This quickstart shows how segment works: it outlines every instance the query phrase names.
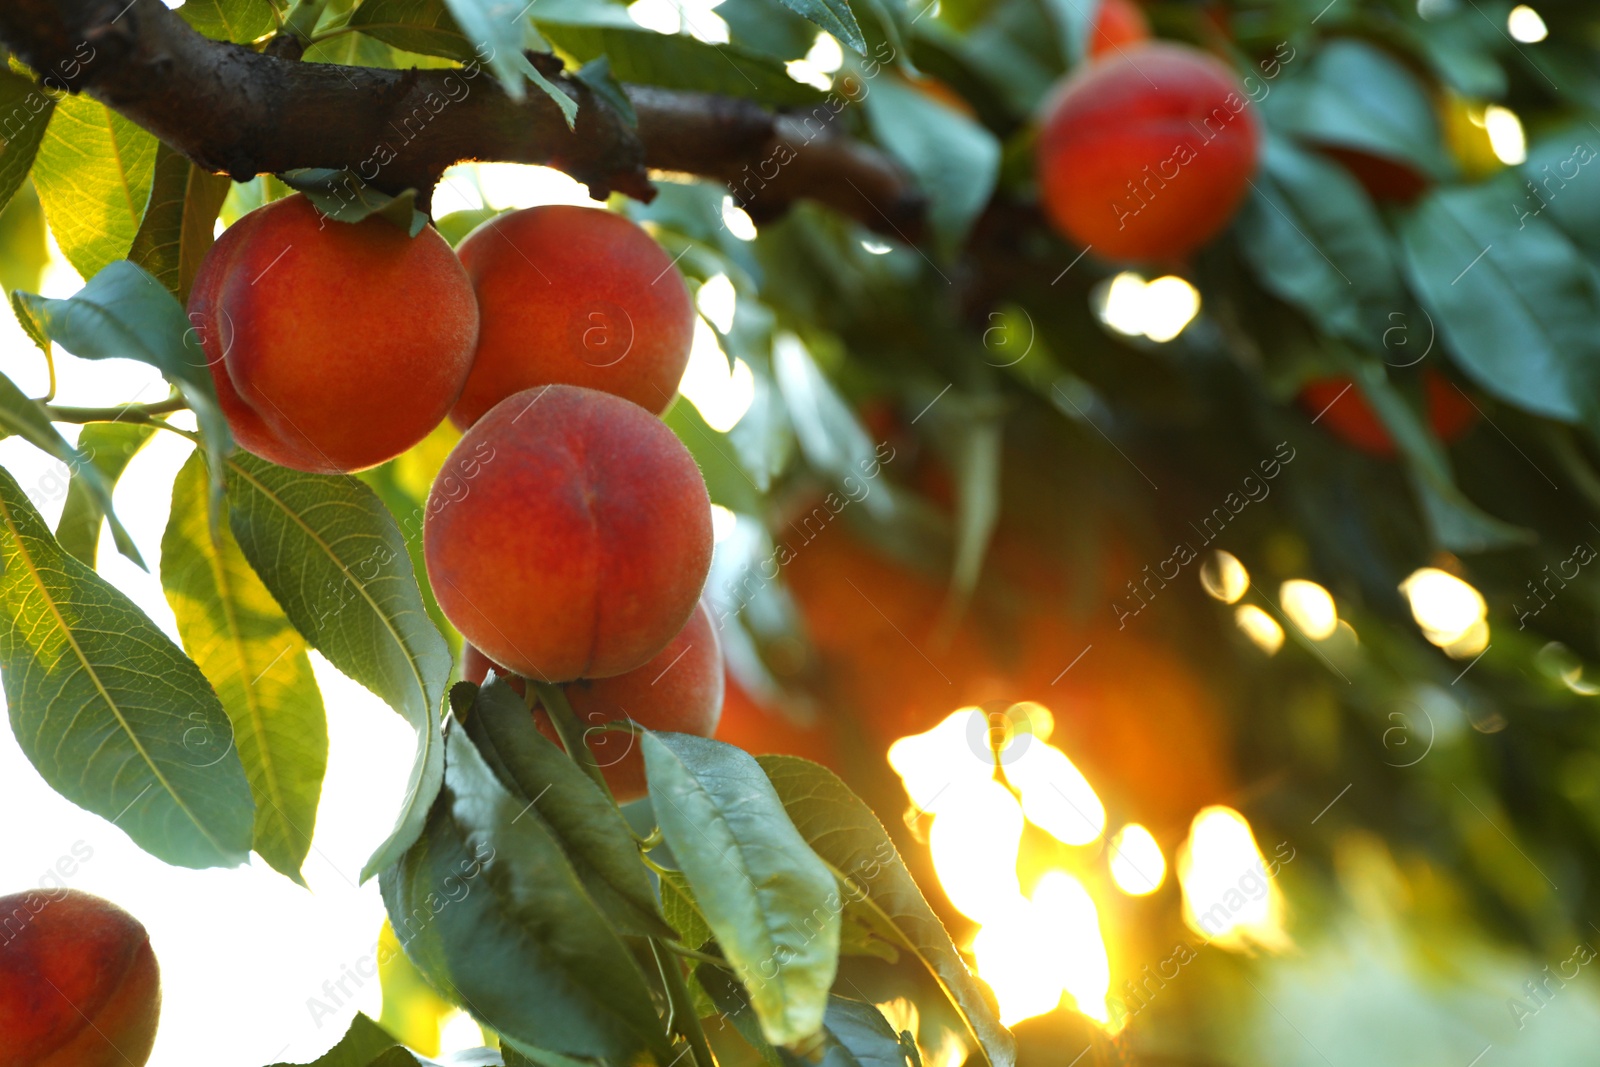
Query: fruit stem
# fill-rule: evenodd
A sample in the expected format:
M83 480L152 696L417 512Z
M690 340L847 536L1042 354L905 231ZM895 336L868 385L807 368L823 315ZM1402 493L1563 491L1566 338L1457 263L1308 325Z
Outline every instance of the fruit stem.
M537 701L545 710L570 758L582 768L600 788L608 799L615 800L599 766L594 761L587 746L585 734L560 684L534 681L529 679L529 695L537 695Z
M697 1067L716 1067L716 1061L710 1049L678 962L669 954L667 945L659 939L651 938L651 946L667 992L670 1011L668 1025L686 1040Z
M162 401L146 404L130 404L105 407L79 407L59 405L46 405L51 421L73 423L108 422L128 422L145 423L155 421L150 417L188 409L188 403L181 397L172 397Z
M723 969L731 970L732 966L725 958L690 948L679 943L662 939L661 944L670 951L680 956L713 965Z

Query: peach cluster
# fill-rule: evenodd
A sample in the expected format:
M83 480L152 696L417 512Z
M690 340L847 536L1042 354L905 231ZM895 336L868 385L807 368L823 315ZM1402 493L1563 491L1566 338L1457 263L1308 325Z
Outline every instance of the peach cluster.
M638 225L604 210L551 205L514 211L485 222L462 241L458 256L431 226L413 238L383 218L348 224L328 219L298 194L250 213L223 234L201 265L189 307L232 431L241 447L282 465L317 473L351 472L390 460L425 438L446 416L465 432L444 469L474 472L430 493L423 534L428 577L441 609L469 643L468 677L481 680L491 661L500 673L561 685L587 726L630 718L642 726L711 735L721 709L723 668L714 626L698 604L711 559L710 503L693 456L657 416L670 405L688 360L695 319L690 297L668 254ZM620 800L644 793L639 757L613 758L629 736L591 729L586 733Z

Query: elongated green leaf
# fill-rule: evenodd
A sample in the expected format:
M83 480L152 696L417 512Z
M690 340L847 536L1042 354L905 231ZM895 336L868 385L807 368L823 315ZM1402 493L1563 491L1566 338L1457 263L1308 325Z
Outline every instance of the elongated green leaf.
M157 142L152 135L85 94L59 97L33 166L33 177L51 229L68 261L86 279L93 279L105 266L128 255L142 220L152 185Z
M415 53L440 56L461 61L473 60L477 54L443 0L365 0L351 15L348 25L389 45Z
M633 25L623 13L620 18L601 8L602 14L584 23L568 21L566 14L534 7L532 14L544 36L583 63L605 54L615 77L621 81L687 90L726 93L746 97L771 106L800 105L820 102L820 93L789 78L782 64L764 56L729 45L707 43L688 36L662 34Z
M39 288L44 269L49 261L47 229L38 199L30 184L24 183L0 212L0 289L8 294L16 289L33 290Z
M453 58L473 59L483 62L496 74L506 92L515 100L521 100L526 92L525 80L530 81L557 105L571 129L575 124L577 104L562 88L547 78L531 63L526 54L528 49L547 50L528 19L532 4L523 5L505 0L442 0L466 41L469 54ZM424 10L423 21L429 20Z
M187 0L177 11L195 30L209 37L241 44L254 41L272 31L277 23L270 0Z
M216 397L215 386L204 354L180 303L161 283L133 262L119 261L109 265L72 297L64 300L14 292L13 303L32 330L49 337L71 353L85 359L131 358L156 366L166 380L178 388L193 411L206 444L215 493L220 493L222 474L221 459L231 447L231 434Z
M667 922L675 930L679 941L689 947L698 949L711 940L713 934L693 898L693 892L682 873L668 870L658 874L662 909Z
M101 513L110 520L115 541L120 551L143 569L145 565L132 539L116 517L112 507L110 485L99 469L57 432L43 406L24 395L11 380L0 375L0 431L18 436L63 462L71 473L74 482L81 482L84 490L92 496Z
M435 986L506 1037L553 1052L628 1060L643 1049L668 1063L664 1026L653 1009L646 984L632 956L586 892L539 812L503 788L463 731L451 731L445 781L422 835L395 865L382 871L381 884L390 920L408 955Z
M1400 231L1407 275L1443 340L1466 373L1486 391L1507 402L1547 417L1572 422L1594 415L1600 393L1600 288L1588 263L1563 233L1543 216L1519 219L1508 206L1522 203L1521 190L1513 183L1496 181L1480 186L1442 190L1426 198L1403 220Z
M752 1023L751 1004L745 991L733 983L730 976L709 965L701 965L696 973L717 1009L772 1067L807 1067L820 1061L821 1067L909 1067L921 1067L913 1042L904 1043L875 1005L835 995L829 996L822 1029L820 1047L808 1050L805 1056L784 1048L774 1048Z
M1335 164L1278 138L1268 137L1262 168L1239 215L1239 248L1262 287L1297 308L1324 330L1372 349L1380 345L1391 314L1410 308L1389 236L1373 204L1352 176Z
M866 54L866 44L860 27L848 0L781 0L784 6L812 22L835 37L841 43L859 53Z
M386 1067L410 1066L418 1062L415 1057L404 1051L396 1040L367 1016L358 1013L339 1042L325 1054L304 1067L371 1067L380 1062ZM399 1049L405 1057L399 1060L379 1059ZM298 1067L285 1062L272 1067Z
M671 937L673 932L661 918L650 879L628 827L615 805L576 763L537 730L526 704L503 679L494 678L478 690L471 712L465 718L467 733L505 788L532 804L560 843L584 887L618 928L630 934Z
M227 484L230 525L247 560L300 633L342 671L378 695L406 719L416 733L418 746L404 801L392 834L367 863L363 880L395 861L419 835L442 778L443 754L439 723L451 662L446 642L426 615L401 531L373 492L353 477L308 474L279 467L241 451L229 457Z
M0 209L7 205L26 179L32 167L54 110L54 102L29 78L7 70L0 70Z
M975 1042L993 1067L1010 1067L1015 1061L1015 1044L1010 1034L1000 1023L994 1005L966 967L949 936L915 884L883 826L869 808L835 774L812 762L792 756L770 755L757 758L801 834L864 904L878 912L886 927L898 932L902 948L914 955L937 981L963 1018Z
M227 177L202 170L165 144L159 145L149 205L128 257L156 279L182 303L186 301L200 262L213 243L215 222L231 183Z
M805 458L816 469L830 476L850 494L865 479L875 478L880 466L874 444L850 407L821 370L799 339L788 334L778 336L773 349L774 375ZM862 499L865 508L882 519L893 513L895 505L887 484L879 483Z
M98 546L102 523L107 514L94 487L81 471L72 477L56 532L57 541L63 549L92 569L96 566ZM108 487L114 486L128 463L155 431L155 427L147 424L114 422L86 424L79 436L78 449Z
M129 599L61 549L10 473L0 473L0 670L16 740L44 779L63 796L118 825L142 848L168 863L188 867L233 866L247 860L252 812L249 789L226 715L201 671Z
M245 559L227 526L211 522L203 457L197 452L185 463L174 483L171 515L162 543L161 576L184 646L213 685L233 725L236 742L256 803L254 849L276 870L303 884L299 870L310 847L327 755L327 734L324 708L304 642Z
M988 202L998 178L1001 153L999 140L982 125L902 81L891 78L878 79L865 100L865 111L875 138L910 171L929 198L929 222L943 249L950 250L958 246L980 211Z
M752 757L733 746L690 735L648 732L642 742L652 803L664 837L687 879L708 925L751 996L766 1038L775 1044L793 1044L813 1035L822 1024L827 995L837 969L842 902L831 873L796 830L771 784Z
M1270 125L1318 143L1340 146L1411 166L1426 175L1443 176L1449 169L1428 89L1400 60L1372 43L1349 37L1331 40L1301 73L1287 79L1262 100Z

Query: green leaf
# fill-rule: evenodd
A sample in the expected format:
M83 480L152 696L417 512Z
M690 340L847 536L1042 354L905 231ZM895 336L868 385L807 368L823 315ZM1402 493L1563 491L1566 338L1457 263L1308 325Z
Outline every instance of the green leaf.
M609 58L602 56L585 64L575 73L575 77L615 111L629 127L637 128L637 115L623 87L611 70Z
M227 496L231 528L245 556L297 630L336 667L380 697L406 719L416 733L418 746L404 802L391 835L365 865L363 880L395 861L419 835L442 777L443 753L438 724L452 662L445 641L426 614L402 533L373 491L353 477L306 474L280 467L241 451L227 459Z
M50 422L49 414L41 404L25 396L11 380L0 375L0 430L8 434L14 434L64 463L72 474L73 482L80 482L101 512L111 523L115 542L121 552L141 568L145 565L132 539L115 515L112 505L110 485L97 467L88 461L82 452L64 439Z
M645 981L632 956L586 892L542 816L525 801L504 789L462 730L450 732L445 783L420 838L380 880L392 926L411 959L436 987L506 1037L553 1052L628 1060L640 1050L650 1051L663 1065L669 1061L664 1028L653 1008Z
M901 947L920 961L957 1009L976 1044L993 1067L1013 1067L1016 1049L1010 1033L1001 1025L993 1003L965 965L950 938L911 877L886 831L871 810L832 771L795 756L769 755L757 758L799 831L839 878L852 886L851 895L879 914L884 928L898 932Z
M876 1007L865 1002L833 995L829 996L819 1043L803 1055L791 1050L773 1046L755 1025L747 992L735 984L725 971L703 963L695 973L718 1010L771 1067L810 1067L820 1062L820 1067L907 1067L909 1056L898 1035ZM921 1066L913 1059L910 1067Z
M14 735L41 776L67 799L115 823L142 848L172 865L194 868L241 865L249 856L252 807L248 786L226 715L201 671L127 597L61 549L10 473L0 473L0 668Z
M278 23L270 0L187 0L178 10L178 14L194 29L211 38L243 44L257 40L275 29Z
M81 471L72 477L56 532L57 541L63 549L92 569L96 566L98 546L102 523L107 515L95 485ZM107 488L114 486L128 463L156 430L149 424L110 422L86 424L78 439L78 450L96 471Z
M861 54L866 54L866 42L848 0L781 0L784 6L812 22L835 37L843 44Z
M161 579L184 646L215 689L229 718L256 804L254 850L276 870L304 885L299 871L310 847L327 757L327 734L324 706L303 641L245 559L227 526L211 522L203 457L197 452L185 463L174 483L171 516L162 541Z
M713 939L713 933L694 899L693 890L681 872L665 870L658 874L662 910L668 923L676 933L678 940L687 947L699 949Z
M949 251L959 246L975 219L989 201L998 177L1001 152L997 138L977 122L898 79L880 78L865 99L865 112L874 138L909 171L929 200L928 221L942 249Z
M1270 126L1316 143L1356 150L1440 177L1450 172L1428 88L1402 63L1383 49L1354 38L1339 38L1327 43L1301 76L1287 79L1262 101Z
M1593 271L1569 239L1543 216L1520 218L1507 206L1523 203L1516 183L1498 181L1479 186L1441 190L1424 199L1400 224L1405 272L1446 346L1466 373L1487 392L1508 403L1550 418L1574 423L1595 413L1600 392L1600 289Z
M728 24L731 42L753 51L769 55L784 61L802 58L815 43L816 27L775 0L722 0L715 12Z
M0 288L8 294L16 289L33 290L39 288L42 276L49 259L46 224L36 194L30 185L25 184L0 211Z
M562 12L537 8L532 12L543 35L582 64L604 55L608 58L613 76L622 81L686 90L721 93L742 96L770 106L815 104L822 99L817 90L791 80L783 66L771 58L730 45L710 44L688 36L662 34L636 26L619 9L595 8L596 14L581 21Z
M379 1059L397 1049L404 1051L395 1039L367 1016L357 1013L341 1040L330 1051L304 1067L371 1067L380 1061L385 1067L409 1066L418 1062L410 1053L404 1053L405 1058L397 1060ZM281 1062L272 1067L300 1067Z
M471 712L464 719L469 737L505 787L533 805L560 843L579 878L597 904L624 933L670 937L673 930L662 921L646 866L641 861L635 840L617 807L579 766L535 728L533 718L524 701L503 679L495 678L478 690Z
M559 107L570 130L575 124L577 102L557 85L544 76L527 58L526 50L543 45L528 18L532 4L520 5L513 0L443 0L472 50L472 58L485 62L498 77L508 95L519 102L526 93L525 79L531 81Z
M11 71L0 69L0 115L6 116L0 123L0 207L6 206L21 187L32 168L56 104L31 79Z
M679 395L662 417L694 457L702 472L710 499L715 504L746 513L759 513L762 509L762 494L756 480L740 461L740 452L732 444L728 436L711 428L690 401Z
M154 136L87 95L65 95L58 99L31 172L50 227L67 259L84 279L92 279L107 265L128 255L144 215L152 186L157 143Z
M214 225L231 184L227 176L212 174L192 164L179 153L164 144L159 145L149 205L129 253L129 259L156 278L181 303L185 302L202 258L214 242Z
M400 49L420 54L441 56L464 62L476 59L477 53L442 0L364 0L351 15L348 25L385 43Z
M1381 343L1389 314L1410 308L1389 236L1370 199L1344 168L1269 135L1260 171L1240 215L1238 248L1264 289L1299 309L1322 330L1374 349Z
M405 230L413 238L428 224L428 217L415 206L416 191L409 188L395 197L373 188L351 171L325 168L290 170L278 176L286 185L305 194L323 216L345 223L353 224L374 216L382 218Z
M852 410L818 366L799 339L790 334L778 337L773 350L774 375L803 453L813 468L832 477L840 487L851 493L865 480L874 479L880 467L874 444ZM861 498L867 510L880 520L892 515L896 507L887 484L881 484Z
M751 997L767 1040L784 1046L809 1038L822 1024L827 994L837 971L841 902L832 874L799 834L755 759L736 747L691 735L645 732L642 742L651 799L664 838L686 877L708 925Z
M131 262L121 261L108 265L74 296L64 300L14 292L13 304L39 334L49 337L73 354L86 359L132 358L155 366L182 394L194 413L205 442L212 468L214 492L220 492L222 473L220 458L231 446L231 433L216 397L215 386L206 358L177 299L152 276Z

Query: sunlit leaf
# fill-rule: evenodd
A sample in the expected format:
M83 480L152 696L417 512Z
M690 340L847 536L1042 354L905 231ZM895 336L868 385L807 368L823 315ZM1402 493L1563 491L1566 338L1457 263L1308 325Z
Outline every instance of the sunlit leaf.
M300 882L300 868L310 848L327 756L327 732L323 705L304 642L245 559L227 526L210 522L204 459L198 452L187 461L174 482L171 517L162 541L161 579L184 645L215 689L229 718L256 804L254 848L274 869Z
M87 95L62 95L57 102L33 166L33 177L51 229L68 261L84 279L92 279L101 269L127 255L140 226L151 191L158 142L154 136Z
M692 735L648 732L642 739L651 799L664 838L692 888L704 918L750 995L768 1041L789 1045L811 1036L822 1024L827 995L837 971L841 902L832 874L795 829L772 786L753 757L735 747Z
M442 777L443 754L439 723L451 662L445 641L426 614L401 531L373 492L355 478L295 472L238 451L228 459L227 493L230 525L244 555L297 630L335 666L379 696L406 719L416 735L417 752L393 832L364 867L363 880L395 861L420 833Z
M202 672L127 597L61 549L10 473L0 473L0 670L15 737L41 776L64 797L115 823L141 847L166 863L187 867L233 866L245 862L251 846L252 801L228 720Z
M944 928L927 903L877 817L834 773L816 764L793 756L769 755L758 759L800 832L836 875L864 893L863 904L877 911L886 925L899 933L902 948L920 961L957 1009L991 1067L1010 1067L1015 1061L1015 1045L1009 1032L1001 1025L993 1003L969 971Z
M102 522L107 517L98 491L81 470L72 477L56 532L57 541L63 549L91 568L96 566L98 545ZM83 427L78 440L78 450L96 471L107 487L114 486L128 463L156 430L153 425L124 422L89 423Z
M542 816L525 801L505 790L464 733L455 729L450 737L445 783L420 838L381 878L384 899L393 928L410 957L438 988L505 1037L555 1052L626 1060L643 1050L668 1063L664 1030L634 959L586 892Z

